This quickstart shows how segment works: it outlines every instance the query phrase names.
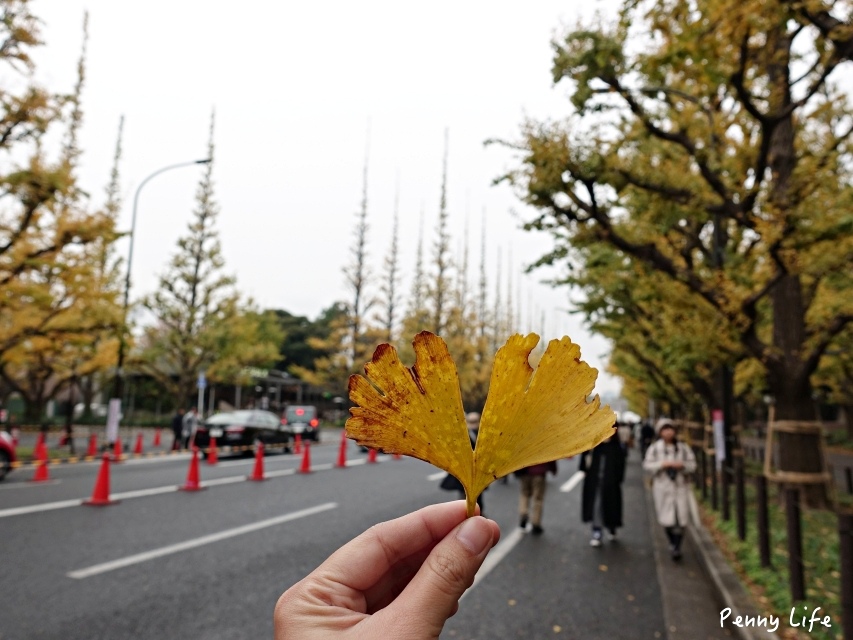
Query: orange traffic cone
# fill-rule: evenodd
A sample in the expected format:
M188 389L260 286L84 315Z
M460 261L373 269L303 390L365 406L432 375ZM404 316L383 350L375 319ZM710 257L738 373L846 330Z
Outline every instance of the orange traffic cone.
M154 447L160 447L161 445L161 428L157 427L155 431L154 440L153 438L153 443L152 443Z
M255 481L263 481L267 479L264 476L264 447L263 442L259 442L256 448L255 463L253 473L248 478L248 480Z
M301 434L296 434L294 446L293 451L294 454L298 454L302 452L302 441Z
M345 430L342 434L336 466L342 468L346 468L346 453L347 443L346 434Z
M39 433L36 444L34 450L34 458L37 460L47 460L48 456L46 442L44 433Z
M102 459L102 464L98 474L92 495L89 500L84 500L82 504L92 506L104 506L118 503L120 501L110 499L110 489L109 468L110 458L109 454L104 453Z
M113 462L117 463L121 462L123 457L122 448L122 442L120 437L117 438L114 444L113 458Z
M200 484L199 473L198 448L194 446L192 452L192 456L185 484L181 487L179 487L179 490L186 491L198 491L204 489Z
M299 473L307 474L311 472L310 451L310 447L308 442L306 441L304 448L304 452L301 464L299 469Z
M133 453L136 455L141 455L143 452L143 434L140 432L137 437Z
M206 460L209 465L216 465L218 462L218 455L216 439L211 437L207 453L207 460Z
M38 460L36 463L36 467L34 475L31 481L34 482L44 482L49 481L48 461L46 458L43 460Z
M377 453L375 449L371 448L370 448L368 453L368 457L367 462L371 464L373 464L377 463Z
M90 434L88 448L86 456L89 457L93 457L97 456L97 437L95 433Z

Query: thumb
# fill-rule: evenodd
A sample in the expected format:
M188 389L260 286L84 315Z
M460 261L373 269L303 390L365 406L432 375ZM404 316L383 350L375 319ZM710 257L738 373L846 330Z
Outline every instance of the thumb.
M465 520L435 546L417 573L397 599L386 611L393 608L393 615L411 623L412 637L423 638L438 637L446 620L456 612L459 598L472 583L489 550L495 545L499 538L499 530L494 522L476 515Z

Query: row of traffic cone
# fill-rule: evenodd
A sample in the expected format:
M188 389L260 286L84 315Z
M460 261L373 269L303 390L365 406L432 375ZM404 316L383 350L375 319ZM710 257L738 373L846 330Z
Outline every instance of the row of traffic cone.
M102 462L92 496L82 504L92 506L104 506L119 503L110 498L109 466L111 459L109 454L103 453ZM181 486L179 490L190 492L198 491L204 489L200 482L198 447L193 447L192 455L185 484ZM260 441L256 448L255 463L252 474L246 478L251 481L264 481L264 444ZM298 471L302 474L311 473L310 446L306 441L303 451L303 457ZM341 442L338 459L336 466L341 467L346 467L346 435L344 431ZM48 479L47 462L46 457L37 468L35 481L44 481ZM215 439L211 439L211 448L208 451L208 463L216 464L217 456ZM369 449L368 463L377 463L376 449ZM399 459L400 455L395 453L394 458Z

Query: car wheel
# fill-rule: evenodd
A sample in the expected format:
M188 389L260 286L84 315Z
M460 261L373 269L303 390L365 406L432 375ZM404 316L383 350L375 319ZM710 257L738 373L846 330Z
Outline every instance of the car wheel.
M11 468L11 461L10 457L6 451L0 451L0 481L2 481Z

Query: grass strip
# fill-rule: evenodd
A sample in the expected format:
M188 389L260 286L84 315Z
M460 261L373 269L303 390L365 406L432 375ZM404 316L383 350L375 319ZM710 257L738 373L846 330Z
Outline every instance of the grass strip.
M752 596L760 615L773 615L781 618L777 634L786 639L814 638L820 640L839 640L843 638L841 624L839 543L837 517L833 512L802 508L802 548L806 586L806 601L793 603L790 596L785 511L777 487L771 483L768 487L768 510L770 535L771 567L761 568L757 534L756 497L754 479L749 475L746 483L747 536L744 542L738 539L734 505L734 496L732 491L732 518L727 522L723 521L721 513L712 510L709 503L702 503L700 493L697 498L703 523ZM810 633L791 626L793 608L793 621L799 624L804 614L807 619L818 606L820 617L831 616L831 629L816 624Z

